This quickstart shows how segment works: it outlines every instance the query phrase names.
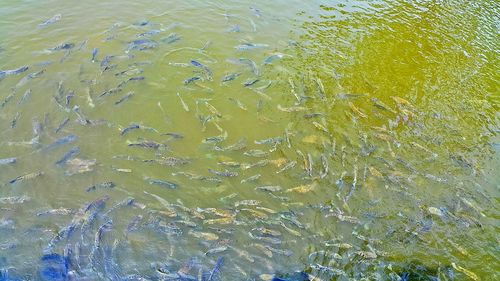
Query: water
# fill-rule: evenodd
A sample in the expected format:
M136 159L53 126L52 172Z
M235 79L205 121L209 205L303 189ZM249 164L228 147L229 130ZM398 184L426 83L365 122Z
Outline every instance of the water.
M27 65L28 71L5 76L0 82L0 159L15 157L17 162L0 166L0 178L0 267L9 280L120 279L174 280L186 275L206 280L219 257L224 259L220 276L224 280L257 280L304 271L323 280L401 280L433 280L497 279L498 243L498 143L498 6L494 1L407 2L403 1L259 1L255 3L207 1L85 1L76 5L66 1L34 2L4 1L0 7L0 69L9 71ZM150 39L142 46L150 49L131 48L130 41ZM72 142L56 145L56 140L69 135L77 136ZM74 47L53 52L47 50L71 42ZM31 178L8 182L32 172ZM88 203L100 198L101 203L85 208ZM92 49L98 48L96 60L92 63ZM66 161L54 164L70 151ZM243 83L257 79L256 83L245 87ZM55 22L38 27L52 17ZM108 63L101 63L106 56L113 56ZM200 80L185 84L193 76ZM23 78L40 71L33 79Z

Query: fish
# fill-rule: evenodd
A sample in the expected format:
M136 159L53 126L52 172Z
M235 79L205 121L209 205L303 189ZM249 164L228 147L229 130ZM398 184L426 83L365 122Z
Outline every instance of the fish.
M322 167L323 167L321 172L320 174L320 178L322 179L326 177L328 175L329 171L329 163L327 158L325 154L321 154L320 158L321 158Z
M202 142L205 143L216 143L221 142L227 139L228 135L227 131L224 131L224 133L222 135L210 137L205 138Z
M221 218L213 219L204 220L203 223L204 224L233 224L235 220L234 217L225 217Z
M130 131L135 129L139 129L140 127L141 126L137 124L133 124L125 128L121 131L120 135L123 136L129 132Z
M203 79L199 76L195 76L190 78L189 78L183 81L184 84L187 85L196 81L201 80Z
M351 102L349 102L349 106L353 112L357 114L359 117L367 119L365 118L369 117L357 107Z
M21 113L18 112L20 111L16 112L16 116L15 114L13 119L12 117L12 121L10 122L10 126L13 130L16 126L17 122L21 116Z
M242 44L235 46L235 49L239 51L246 51L250 50L266 48L270 46L268 44L256 43L242 43Z
M187 112L189 112L189 108L188 106L184 101L178 92L177 91L177 96L179 97L181 104L182 105L184 110Z
M116 104L114 105L118 105L128 100L132 97L133 97L135 93L132 91L130 92L129 92L122 97L114 103Z
M260 81L260 79L250 79L246 81L242 84L246 87L252 86L253 85Z
M15 69L9 70L0 70L0 79L4 78L6 76L11 75L15 75L20 74L28 70L29 68L29 66L22 66L20 67Z
M212 281L219 280L221 273L221 269L224 263L224 259L221 257L219 257L214 267L210 272L207 278L203 280L208 281Z
M158 185L166 187L172 189L176 189L180 186L179 185L173 182L165 180L157 179L146 177L145 180L148 181L149 184L154 185Z
M176 213L174 207L173 209L173 205L163 198L157 195L144 191L142 191L146 194L151 196L157 200L166 210L175 214Z
M64 42L66 43L62 43L54 47L47 49L50 51L56 51L67 50L71 49L75 47L75 44L70 42L71 43Z
M154 162L161 165L167 166L171 166L184 165L189 163L192 161L188 158L176 157L171 156L169 157L162 157L159 159L147 160L143 160L143 162Z
M160 40L162 43L171 44L182 39L183 38L176 33L172 33L161 39Z
M289 55L284 54L280 53L276 53L278 54L274 54L268 57L264 60L264 65L272 64L272 62L283 58L287 56L292 57Z
M462 273L471 279L475 281L479 281L480 279L475 273L461 266L456 265L453 261L451 264L454 269Z
M11 93L5 97L5 98L0 105L0 108L6 107L4 106L13 98L15 94L15 90L13 89Z
M38 24L38 27L44 27L55 23L61 20L62 18L62 14L57 14L55 15L49 19L40 24Z
M110 181L108 182L104 182L96 184L91 186L86 189L86 192L94 191L101 188L106 189L114 188L117 185L114 182Z
M16 85L15 88L17 88L21 87L26 84L29 80L33 79L38 78L44 74L46 70L44 69L41 70L37 72L31 73L22 78Z
M97 162L96 159L92 159L88 160L78 158L74 158L67 161L66 160L66 164L67 170L65 171L65 175L71 176L72 175L79 174L92 171Z
M261 204L262 203L258 200L240 200L242 201L235 202L234 205L235 207L244 206L256 206Z
M91 61L93 63L97 61L96 58L99 51L99 49L97 48L93 48L92 52L92 56Z
M78 137L75 135L72 134L65 136L58 139L51 144L50 143L47 147L47 149L52 149L58 146L66 144L71 143L78 140Z
M70 215L75 213L75 210L71 209L63 208L59 208L57 209L52 209L40 212L39 212L35 215L39 216L52 215L62 215L62 216L66 215Z
M222 171L217 171L212 169L208 169L209 172L214 174L218 176L225 177L237 177L238 175L238 173L236 172L232 172L227 170L220 172Z
M269 152L261 151L263 150L254 149L253 150L249 150L243 153L244 155L254 157L265 157L269 155Z
M257 174L255 175L254 175L240 181L242 182L239 182L243 184L244 183L256 181L259 179L260 179L261 175L262 174Z
M77 146L72 148L62 157L62 158L55 163L56 165L61 166L63 165L69 160L76 157L80 152L80 148Z
M313 124L317 129L326 133L329 133L329 130L323 125L315 121L312 122Z
M277 174L281 173L287 170L291 169L295 167L297 163L298 162L294 160L292 161L291 161L284 165L280 170L276 171Z
M9 158L6 158L0 159L0 165L15 164L17 162L17 158L13 157Z
M160 134L163 135L168 136L174 139L181 139L185 137L182 134L178 133L169 132L167 133Z
M58 127L53 131L57 134L63 127L67 125L67 124L70 120L69 117L65 118L58 126Z
M30 97L32 93L32 90L31 89L27 89L21 98L18 103L18 105L20 105L27 101Z
M162 30L154 29L155 30L150 30L137 35L137 37L153 36L158 34L162 32Z
M236 99L230 97L229 100L233 102L241 109L246 111L248 110L247 108L240 100Z
M263 252L268 258L272 258L273 257L273 253L265 246L261 244L255 243L254 243L250 245L257 249Z
M225 75L222 79L221 81L222 83L227 82L234 80L242 74L240 73L233 73L231 74Z
M270 192L278 192L282 190L281 186L276 186L269 185L265 186L260 186L255 188L255 190L265 191Z
M128 53L133 50L137 50L142 51L155 48L159 45L158 44L156 41L149 39L139 39L129 42L129 44L128 44L125 52Z
M284 112L288 112L288 113L304 111L309 110L309 108L302 106L292 106L287 108L282 106L279 103L277 106L277 109Z
M286 193L293 192L302 193L306 193L314 190L317 184L313 183L312 184L302 185L292 188L288 189L285 191Z
M32 199L28 196L24 195L20 196L6 197L0 197L0 204L21 204L27 201L29 201Z
M278 144L283 142L284 140L284 138L282 137L273 137L269 138L260 140L255 140L254 143L257 144Z
M259 76L260 76L260 71L257 65L253 60L246 58L240 58L239 61L241 63L248 65L251 69L254 75ZM257 78L256 81L248 86L255 84L258 80Z
M213 80L213 71L212 73L211 69L204 65L200 62L196 60L191 60L191 64L195 66L196 67L203 69L206 73L208 81L209 80Z
M207 241L211 241L218 240L219 238L219 236L213 233L207 232L203 232L193 231L191 230L187 233L198 239L203 239Z
M263 167L270 163L270 160L268 159L264 159L262 160L258 160L260 161L251 164L245 163L241 165L242 170L246 170L255 167Z
M246 144L247 142L245 138L241 138L235 143L225 147L221 147L217 145L214 148L214 150L219 151L238 151L243 149L246 148Z
M293 252L290 250L283 250L274 248L268 245L265 245L266 248L270 251L276 254L287 256L287 257L293 255Z
M135 77L131 77L126 80L123 81L118 84L115 89L120 88L121 88L129 82L134 81L140 81L145 80L145 77L143 76L139 76Z
M10 184L13 184L21 182L26 180L30 180L41 176L44 175L44 172L40 171L36 172L30 173L23 175L19 176L9 181Z

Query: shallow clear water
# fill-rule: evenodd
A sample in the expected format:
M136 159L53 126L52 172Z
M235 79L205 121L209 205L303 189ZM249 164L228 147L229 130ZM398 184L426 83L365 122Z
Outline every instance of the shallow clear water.
M321 280L434 280L498 280L499 157L498 6L494 1L405 2L407 1L372 1L238 1L86 1L77 4L66 1L4 1L0 5L0 70L19 70L0 74L0 159L17 158L0 166L0 266L4 280L207 280L218 259L222 257L221 280L265 280L302 271Z

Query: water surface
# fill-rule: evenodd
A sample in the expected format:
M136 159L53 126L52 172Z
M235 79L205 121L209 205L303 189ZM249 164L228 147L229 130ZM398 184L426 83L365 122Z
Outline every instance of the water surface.
M498 273L498 207L499 166L498 109L498 5L493 1L387 1L245 1L85 1L77 4L66 1L4 1L0 6L0 70L15 70L28 65L28 70L4 75L0 83L0 159L16 157L15 163L0 165L0 267L7 280L64 280L68 279L131 280L207 280L220 257L224 260L220 276L224 280L266 280L303 271L322 280L436 280L494 280Z

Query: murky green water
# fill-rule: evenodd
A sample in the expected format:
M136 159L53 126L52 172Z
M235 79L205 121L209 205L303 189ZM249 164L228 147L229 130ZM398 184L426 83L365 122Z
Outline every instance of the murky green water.
M258 1L251 4L240 1L82 1L3 1L0 5L0 70L0 83L0 174L0 280L209 280L217 260L224 260L219 277L223 280L270 280L274 274L284 277L302 271L319 280L498 280L499 146L498 4L494 1L386 1Z

